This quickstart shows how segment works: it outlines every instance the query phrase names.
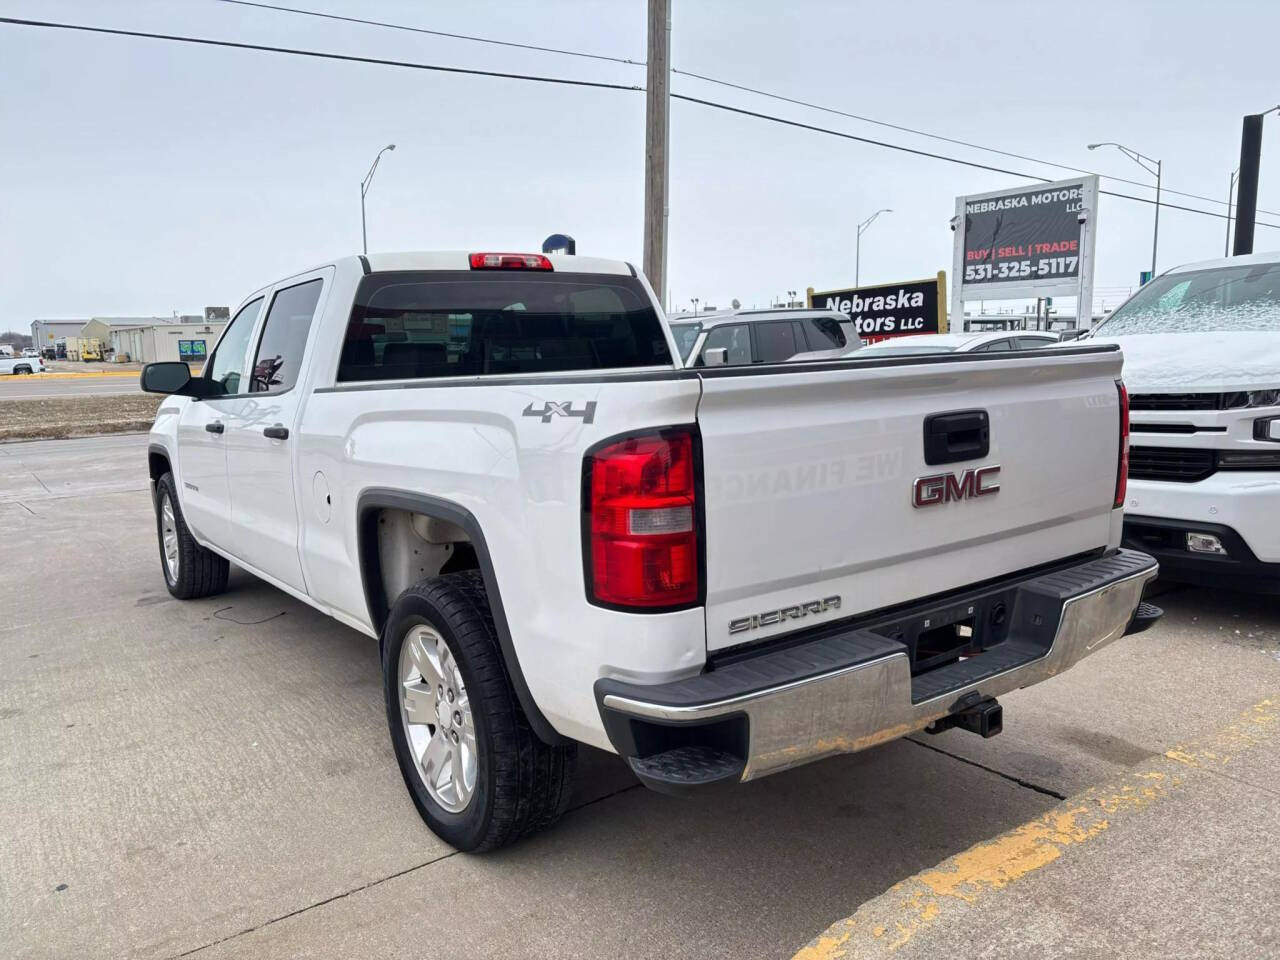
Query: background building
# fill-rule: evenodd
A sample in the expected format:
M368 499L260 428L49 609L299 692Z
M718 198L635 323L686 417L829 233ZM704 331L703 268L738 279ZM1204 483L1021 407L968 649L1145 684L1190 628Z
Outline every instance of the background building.
M31 322L32 345L37 349L54 346L54 341L61 337L74 337L79 336L81 330L87 321L86 317L77 319L36 319Z
M182 322L164 321L141 324L118 324L110 327L103 344L108 351L113 351L116 359L147 363L151 362L185 360L198 364L203 363L228 321L218 320L207 322L200 318L184 318ZM89 330L91 324L85 324L85 331ZM83 336L97 336L86 332Z

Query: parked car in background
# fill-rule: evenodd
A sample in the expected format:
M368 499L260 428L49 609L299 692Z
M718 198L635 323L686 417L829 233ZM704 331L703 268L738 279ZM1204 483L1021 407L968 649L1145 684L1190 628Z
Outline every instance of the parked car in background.
M28 347L23 349L22 356L26 358L33 358L39 356L39 352L33 347Z
M1131 395L1131 437L1124 541L1160 557L1162 573L1174 578L1238 589L1280 593L1280 252L1206 261L1177 267L1149 282L1095 328L1088 342L1118 343L1124 354L1124 378Z
M760 363L793 362L839 359L859 350L862 345L849 318L838 312L800 308L777 308L760 310L733 310L693 315L676 315L668 321L686 368L706 366L706 350L725 350L725 363L732 366Z
M997 332L972 332L937 334L923 334L893 337L869 345L863 349L870 352L864 355L878 357L951 352L972 353L983 353L1034 349L1058 344L1060 340L1059 334L1043 331L1001 331Z
M42 358L0 356L0 375L9 375L14 374L21 375L47 372Z

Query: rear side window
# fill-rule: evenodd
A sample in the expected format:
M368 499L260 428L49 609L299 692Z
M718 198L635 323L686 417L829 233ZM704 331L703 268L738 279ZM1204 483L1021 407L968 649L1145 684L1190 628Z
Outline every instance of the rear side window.
M837 319L826 317L802 319L801 323L804 327L810 350L825 350L842 348L847 345L847 339Z
M1008 351L1014 349L1011 339L1003 339L994 341L976 348L971 352L993 352Z
M251 375L250 392L284 392L295 384L322 286L321 279L317 279L277 291L268 312Z
M792 321L760 323L756 325L757 361L766 363L786 361L804 348L797 346L794 326Z
M673 365L661 323L642 285L636 278L578 274L439 272L372 273L361 281L344 341L337 377L338 382L551 372Z

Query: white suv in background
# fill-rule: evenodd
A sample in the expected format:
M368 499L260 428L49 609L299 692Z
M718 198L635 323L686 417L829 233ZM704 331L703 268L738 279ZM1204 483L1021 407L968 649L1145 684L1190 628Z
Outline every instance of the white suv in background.
M734 310L669 318L669 324L685 367L700 367L707 364L706 350L724 349L726 365L744 365L757 363L795 362L838 359L856 352L862 345L849 318L838 312L800 308L774 308L755 310Z
M1162 575L1238 589L1280 592L1280 252L1214 260L1178 267L1151 281L1096 328L1092 340L1118 343L1124 352L1124 377L1131 399L1131 439L1124 542L1159 557Z

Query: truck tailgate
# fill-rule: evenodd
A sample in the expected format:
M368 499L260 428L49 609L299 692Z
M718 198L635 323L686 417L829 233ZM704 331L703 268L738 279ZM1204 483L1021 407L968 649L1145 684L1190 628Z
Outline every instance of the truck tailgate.
M705 498L708 650L721 649L965 586L1106 546L1110 542L1118 454L1120 352L1102 347L1077 347L1001 355L951 355L748 370L738 368L704 371L698 418L702 438ZM985 411L989 433L988 454L930 465L925 456L926 420L936 414ZM952 456L963 453L965 435L957 434ZM992 466L976 479L965 472ZM976 483L994 492L976 497Z

